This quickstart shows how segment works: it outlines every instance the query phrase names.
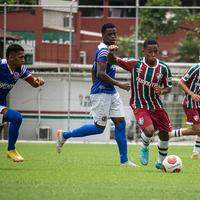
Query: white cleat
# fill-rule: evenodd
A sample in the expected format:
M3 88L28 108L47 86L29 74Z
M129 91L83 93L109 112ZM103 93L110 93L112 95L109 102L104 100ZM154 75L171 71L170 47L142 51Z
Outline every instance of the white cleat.
M137 167L137 165L133 162L128 160L127 162L120 164L123 166L127 166L133 168Z
M56 139L57 137L56 144L56 149L57 153L61 153L61 149L64 144L66 140L67 139L63 138L63 134L62 130L57 130L55 134Z

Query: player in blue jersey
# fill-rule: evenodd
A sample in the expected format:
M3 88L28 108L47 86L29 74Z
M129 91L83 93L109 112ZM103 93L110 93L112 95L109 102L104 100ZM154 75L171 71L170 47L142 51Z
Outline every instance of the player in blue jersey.
M117 86L122 89L129 91L130 87L129 83L118 82L115 78L116 69L114 65L109 64L107 60L108 49L108 45L115 44L116 42L116 36L117 32L116 27L112 24L108 23L103 25L101 30L102 36L103 41L98 45L94 62L92 70L92 76L93 84L91 88L90 94L91 106L91 113L94 120L94 124L87 124L77 129L72 130L68 131L57 130L56 134L57 138L56 148L58 153L60 153L62 147L66 140L72 137L81 137L103 133L109 116L115 124L115 139L117 143L119 151L121 164L133 167L137 166L133 162L129 161L127 155L127 143L125 131L126 129L126 122L125 124L123 105L119 95L114 86Z
M9 130L8 139L7 157L11 159L16 162L20 162L24 161L23 157L18 153L15 147L16 142L19 134L19 129L22 122L22 117L20 113L12 109L7 107L6 101L6 97L9 92L13 87L19 79L23 79L28 82L31 86L36 87L38 87L44 84L44 80L42 78L38 77L33 77L29 71L24 65L25 59L24 48L17 44L12 44L7 48L6 55L6 59L0 59L0 123L2 124L5 122L10 122Z

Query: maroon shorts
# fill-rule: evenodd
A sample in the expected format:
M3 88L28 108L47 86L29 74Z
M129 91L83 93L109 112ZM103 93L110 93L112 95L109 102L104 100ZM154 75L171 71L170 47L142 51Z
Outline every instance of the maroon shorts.
M172 131L172 129L169 117L168 116L168 115L164 109L148 110L144 108L137 108L133 110L136 120L142 130L143 130L147 127L151 125L153 125L155 130L163 131L168 132Z
M187 108L184 104L183 109L186 115L187 120L187 124L200 124L200 109L198 108L189 108L191 109Z

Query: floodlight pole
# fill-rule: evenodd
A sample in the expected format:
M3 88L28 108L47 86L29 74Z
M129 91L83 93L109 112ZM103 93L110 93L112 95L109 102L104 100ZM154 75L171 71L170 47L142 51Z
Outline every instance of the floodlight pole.
M7 12L7 4L8 3L4 2L4 24L3 39L3 48L4 46L3 51L3 58L6 58L6 31L7 23L6 18L7 20L6 16Z
M138 58L138 31L139 17L139 0L136 0L136 11L135 26L135 58Z

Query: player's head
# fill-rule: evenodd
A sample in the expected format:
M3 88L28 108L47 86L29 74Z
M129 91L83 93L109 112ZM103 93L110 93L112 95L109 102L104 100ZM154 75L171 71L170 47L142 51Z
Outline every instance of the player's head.
M117 30L114 24L110 23L106 23L108 24L104 24L101 29L102 34L103 42L108 45L111 45L116 43L117 31Z
M17 44L10 44L12 45L8 46L6 53L6 57L9 65L11 65L17 67L21 67L21 64L22 66L25 62L25 58L24 51L23 47Z
M148 60L150 62L155 62L156 60L156 58L159 52L159 46L156 40L154 39L147 39L149 40L145 40L145 42L143 44L143 50L142 50L144 54L146 60Z

